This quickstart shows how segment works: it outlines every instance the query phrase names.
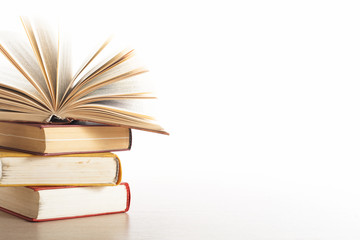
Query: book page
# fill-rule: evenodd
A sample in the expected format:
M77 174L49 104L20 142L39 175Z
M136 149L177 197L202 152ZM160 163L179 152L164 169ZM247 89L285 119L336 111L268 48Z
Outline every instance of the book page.
M18 78L16 81L17 88L20 88L24 91L30 90L28 94L35 95L43 99L42 102L48 105L49 103L49 94L46 85L45 80L37 63L36 58L26 37L26 36L20 34L8 32L0 32L0 50L6 58L6 60L2 59L0 63L3 67L5 61L10 62L14 67L12 71L22 74L23 76ZM2 79L2 83L10 84L10 81ZM26 82L30 83L31 87ZM4 72L5 67L2 68Z
M126 79L122 76L127 76L129 77L136 76L128 73L134 72L138 72L138 70L140 70L142 74L143 73L147 72L147 70L139 64L139 60L134 56L129 57L131 58L127 58L111 66L112 67L105 68L100 72L95 75L91 80L87 81L81 87L81 89L84 89L90 86L99 85L104 86L100 84L103 82L106 82L113 79L118 78L121 80Z
M21 19L31 44L35 53L36 58L46 81L46 85L50 94L52 106L56 106L56 85L58 58L58 25L56 21L51 21L51 19L46 19L32 18L22 17Z
M12 121L31 122L43 122L47 119L48 115L49 114L35 114L16 112L3 109L0 109L0 121Z
M111 120L115 124L125 124L124 120L130 126L134 126L141 127L146 128L145 126L151 125L153 130L157 129L158 130L162 129L148 113L150 111L154 114L154 107L156 99L130 99L125 99L117 101L101 101L93 103L81 105L71 109L65 110L61 112L62 116L71 117L77 116L82 112L95 116L108 119L107 123Z
M0 96L5 99L12 100L16 99L15 100L19 101L28 105L30 105L42 110L42 111L47 112L49 111L46 107L34 99L19 92L13 89L5 88L4 88L0 86Z
M66 98L79 80L80 77L83 76L84 72L83 72L93 61L107 45L110 41L111 40L109 37L108 39L101 43L87 50L87 51L91 53L84 59L78 68L77 72L71 78L69 82L68 80L67 86L64 92L63 94L62 92L62 97L59 104L59 107L62 106L65 101ZM84 43L81 41L80 45L78 39L72 39L71 48L71 55L72 62L76 62L74 58L79 58L79 57L76 53L78 53L77 50L81 49L83 50L79 52L82 53L84 52ZM74 51L75 55L74 57Z
M47 112L42 111L42 110L30 105L25 104L20 102L15 101L6 99L4 98L0 98L0 109L4 109L14 111L22 112L26 112L32 114L40 113L40 114L45 113Z
M0 55L0 73L1 79L0 86L14 90L26 95L30 98L32 98L39 102L44 103L43 97L37 90L24 76L21 72L19 72L17 68L13 65L1 54Z
M71 98L78 93L78 91L81 87L83 85L88 82L98 74L111 66L115 63L123 59L123 60L127 58L131 50L126 50L119 51L119 49L125 49L123 48L119 47L123 45L118 41L114 41L110 37L100 48L96 53L92 59L91 57L91 62L88 62L82 72L77 77L74 81L73 86L70 92L67 97L63 100L63 104ZM112 40L111 42L108 41Z
M131 98L155 98L153 85L151 81L142 75L147 75L147 73L143 73L145 74L136 75L122 80L99 88L87 94L81 98L75 101L72 105L77 105L80 103L87 103L93 101L107 100L111 100Z
M80 81L81 82L88 70L84 71L86 68L87 70L90 65L90 67L99 64L95 62L99 62L101 58L101 55L103 55L103 51L111 41L112 37L109 37L100 43L96 43L95 46L89 47L88 51L87 56L82 62L79 68L72 78L73 79L75 84ZM74 45L78 48L77 51L80 47L78 45ZM83 42L82 45L84 45Z
M66 105L71 105L70 103L78 99L91 92L110 84L141 74L147 72L147 70L138 66L136 58L131 58L114 66L106 70L99 74L94 78L82 84L82 86L79 86L79 89L69 101Z
M112 36L110 36L99 44L98 42L95 49L89 52L91 53L84 61L79 70L75 75L76 78L74 84L77 85L87 79L96 72L100 70L104 66L108 64L111 60L115 58L119 55L124 55L129 51L119 39ZM83 41L87 41L84 38Z
M79 85L80 87L94 79L96 76L100 75L105 72L117 65L125 61L133 56L133 50L123 50L112 57L108 59L104 62L102 62L89 72L85 75L83 80L81 81Z
M98 105L99 106L93 105L86 108L81 108L65 113L64 117L75 119L81 119L85 121L90 121L103 123L112 125L116 125L149 131L154 132L165 134L168 134L163 128L154 121L127 115L127 112L119 110L108 108Z
M56 104L55 111L60 107L61 101L64 97L68 88L71 86L72 78L72 73L71 48L71 44L70 33L62 26L59 35L59 47L58 64L57 68L56 87L55 86L56 92L56 98L55 100Z
M86 104L83 105L84 108L89 107L97 107L109 109L116 111L125 112L129 115L141 118L154 120L154 115L156 115L156 105L157 99L124 99L120 100L108 100L102 101Z

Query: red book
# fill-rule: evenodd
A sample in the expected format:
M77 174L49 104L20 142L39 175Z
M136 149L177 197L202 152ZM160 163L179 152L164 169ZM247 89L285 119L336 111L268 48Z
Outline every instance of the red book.
M0 187L0 210L9 213L26 220L36 222L93 216L117 213L123 213L129 210L131 197L128 183L122 183L117 186L93 187L5 187Z

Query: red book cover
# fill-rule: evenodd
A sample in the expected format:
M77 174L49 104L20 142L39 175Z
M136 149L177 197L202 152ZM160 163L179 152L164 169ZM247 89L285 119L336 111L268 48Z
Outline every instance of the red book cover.
M130 192L130 188L128 183L124 182L124 183L119 184L125 186L127 195L126 198L126 207L124 210L112 212L108 212L93 214L82 215L76 216L67 217L53 218L42 219L30 218L5 208L1 207L0 206L0 210L26 220L28 221L35 222L51 221L56 220L60 220L76 218L87 217L103 215L118 213L124 213L128 211L130 207L131 196ZM56 189L73 188L80 188L76 186L57 186L55 187L26 187L36 191L43 191Z

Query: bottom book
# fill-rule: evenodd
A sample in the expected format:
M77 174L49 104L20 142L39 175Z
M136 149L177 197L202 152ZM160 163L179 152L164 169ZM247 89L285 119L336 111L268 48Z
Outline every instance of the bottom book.
M36 222L74 218L128 212L130 205L130 189L128 183L122 183L117 186L93 187L0 187L0 210L4 211L27 220Z

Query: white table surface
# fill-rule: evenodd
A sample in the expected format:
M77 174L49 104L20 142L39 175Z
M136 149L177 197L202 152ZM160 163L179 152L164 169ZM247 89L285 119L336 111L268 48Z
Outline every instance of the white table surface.
M35 223L26 221L6 213L0 212L0 239L42 239L46 240L51 239L200 239L204 238L213 239L221 239L225 236L235 236L236 233L235 228L238 224L239 220L236 212L227 211L223 211L225 202L219 194L214 199L202 190L186 184L162 184L158 182L153 184L147 183L130 185L132 196L130 211L128 213L64 220Z
M225 184L218 182L213 184L197 183L163 182L139 181L131 185L132 195L131 207L129 213L37 223L31 223L0 211L0 239L39 239L43 240L56 239L162 239L283 239L359 239L360 235L358 228L360 221L359 213L353 201L346 205L345 198L330 199L323 201L329 196L323 191L319 193L311 192L303 192L288 190L279 190L256 187L249 189L239 184Z

